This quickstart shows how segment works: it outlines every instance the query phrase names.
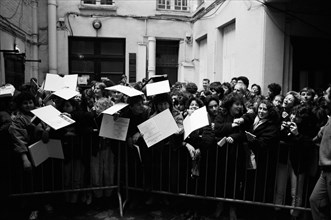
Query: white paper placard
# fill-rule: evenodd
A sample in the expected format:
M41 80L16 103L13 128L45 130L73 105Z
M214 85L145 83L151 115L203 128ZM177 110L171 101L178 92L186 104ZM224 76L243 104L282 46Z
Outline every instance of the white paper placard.
M13 85L9 84L5 85L0 87L0 97L12 97L14 95L15 89Z
M205 106L196 110L190 115L189 115L185 118L183 122L184 130L184 140L188 137L190 133L196 130L205 126L209 125L208 114Z
M56 130L69 125L75 123L75 121L68 117L64 115L59 111L51 105L47 105L47 106L32 110L31 112L51 127Z
M118 103L114 105L102 112L102 113L112 115L117 112L119 111L128 105L127 103Z
M53 93L55 95L66 100L68 100L80 94L78 93L80 92L67 88L63 88L65 89L58 90Z
M39 141L33 144L28 147L32 161L33 165L36 167L45 161L49 158L65 159L64 158L64 156L62 148L61 140L54 139L50 139L48 143L45 143L41 141Z
M150 96L163 93L167 93L170 92L170 85L168 80L166 80L162 81L148 84L146 86L147 96Z
M102 120L99 136L108 138L113 139L124 141L126 140L127 133L130 119L126 118L122 118L120 117L115 120L113 116L106 114L104 114Z
M44 90L51 91L57 91L66 88L68 88L75 91L77 86L78 76L78 74L65 75L62 77L56 74L52 74L48 73L46 76L44 87Z
M166 138L175 133L179 130L175 120L174 119L169 109L167 109L153 117L139 125L138 124L138 128L144 139L148 147L150 147Z
M110 90L118 91L130 97L141 95L145 94L144 93L140 91L130 87L121 85L117 85L109 87L108 87L105 89Z

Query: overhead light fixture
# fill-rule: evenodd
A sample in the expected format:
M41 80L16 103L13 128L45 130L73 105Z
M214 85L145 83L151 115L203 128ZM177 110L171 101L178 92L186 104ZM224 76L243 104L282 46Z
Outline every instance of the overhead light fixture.
M99 30L102 26L102 24L100 20L99 19L95 19L97 20L94 20L92 24L94 29Z

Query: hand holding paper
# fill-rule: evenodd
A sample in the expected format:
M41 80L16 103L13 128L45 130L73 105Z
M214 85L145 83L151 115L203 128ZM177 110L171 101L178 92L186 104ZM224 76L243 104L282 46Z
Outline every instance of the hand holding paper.
M64 156L62 148L61 140L51 139L48 143L44 143L41 141L39 141L33 144L28 147L32 160L33 165L36 167L38 166L42 163L49 158L65 159L64 158Z
M184 128L184 139L186 139L189 135L192 132L196 130L205 126L209 125L208 114L205 106L201 108L198 108L200 109L194 111L191 115L189 115L185 118L183 122Z
M146 121L139 125L138 124L138 128L144 139L148 147L150 147L155 144L170 136L178 131L178 127L169 109L166 109L152 118Z
M31 111L31 112L55 130L56 130L69 125L73 123L75 123L75 121L68 117L63 114L51 105L47 105L49 106L42 107Z
M57 91L66 88L68 88L75 91L77 86L78 74L66 75L62 77L56 74L49 74L49 72L46 76L44 88L44 90L53 91Z

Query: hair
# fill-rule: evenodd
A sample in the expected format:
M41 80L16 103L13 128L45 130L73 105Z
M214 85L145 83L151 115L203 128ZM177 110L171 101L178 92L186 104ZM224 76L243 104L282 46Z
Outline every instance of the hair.
M144 99L141 95L137 95L139 96L128 97L127 102L131 108L134 104L135 104L139 102L144 100Z
M204 104L201 99L200 99L196 97L191 97L191 99L190 97L186 103L186 107L185 105L186 109L189 109L189 107L192 102L192 101L196 101L199 106L199 108L203 107L204 105Z
M228 92L227 90L226 94L225 94L225 90L224 92L224 95L229 95L228 94L232 92L233 88L231 84L229 82L225 82L221 84L223 85L221 86L224 86L228 88Z
M210 85L209 89L211 90L215 90L218 95L220 99L222 99L224 94L224 90L221 83L217 81L216 82L212 82Z
M187 84L186 87L186 91L192 94L196 94L196 93L198 89L197 85L195 83L191 82Z
M234 77L230 80L233 81L231 80L236 80L237 81L238 80L237 77Z
M173 105L171 97L169 93L161 93L163 94L158 94L154 96L152 101L155 109L157 112L157 105L160 103L166 102L168 103L170 107L169 108L171 112L173 108Z
M230 93L230 94L226 96L222 103L222 108L226 110L228 112L232 106L235 102L240 102L244 107L244 98L242 94L234 93Z
M219 100L218 96L214 95L211 95L207 96L204 100L204 105L207 106L207 110L208 114L209 112L208 106L211 101L216 101L219 106Z
M237 83L240 79L243 83L244 84L245 84L247 88L249 85L249 79L247 77L243 76L239 76L238 78L237 76Z
M107 91L105 90L106 86L106 84L102 82L96 82L94 85L94 87L99 86L99 88L100 88L102 92L102 96L105 96L103 97L107 96Z
M272 83L267 86L270 91L271 92L273 96L279 95L281 91L281 86L279 84L275 83Z
M278 112L275 107L270 100L265 99L261 99L263 100L260 100L257 106L257 109L261 104L265 104L267 108L268 114L268 119L275 123L280 123L280 116Z
M261 95L261 86L257 85L258 84L254 84L250 87L253 88L255 85L258 89L258 93L255 95Z
M210 82L210 80L208 78L204 78L203 81L208 81L209 84Z
M35 106L37 106L37 102L34 96L30 92L24 91L17 95L14 99L14 101L19 109L21 109L23 102L26 101L32 100Z
M74 111L81 110L80 107L79 102L73 98L71 98L71 99L63 101L61 104L61 108L60 106L61 111L63 111L65 103L68 102L73 106L74 110Z
M300 104L301 101L299 93L295 91L290 91L286 93L285 97L288 95L292 95L294 97L294 101L293 105L295 106Z
M110 87L115 85L115 84L112 80L109 79L101 81L104 83L106 87Z

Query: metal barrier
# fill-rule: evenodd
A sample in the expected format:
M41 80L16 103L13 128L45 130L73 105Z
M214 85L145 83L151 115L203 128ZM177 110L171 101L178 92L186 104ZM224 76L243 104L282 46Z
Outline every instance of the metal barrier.
M62 193L90 192L97 193L97 192L116 189L119 202L120 215L123 216L123 209L130 198L130 191L135 190L148 192L214 200L298 210L310 211L309 204L309 197L319 174L316 170L314 174L306 174L300 189L302 193L302 204L298 206L291 205L290 181L288 181L291 171L290 154L288 150L287 163L283 165L279 163L279 157L280 147L267 151L259 151L256 155L257 169L247 169L248 149L244 144L232 145L228 144L221 147L214 146L208 149L201 149L201 158L199 162L192 161L186 148L167 145L157 146L149 148L140 146L141 162L136 148L128 147L126 143L113 140L100 138L96 134L91 136L73 136L67 137L62 140L65 156L65 160L49 159L39 166L33 169L31 173L23 172L21 162L16 158L11 159L10 182L10 196L15 197ZM103 159L103 165L108 164L103 173L95 173L95 165ZM283 195L276 200L276 183L283 184ZM191 177L191 166L199 166L199 176L194 178ZM122 201L122 192L126 193L126 200ZM283 178L278 174L283 171Z
M303 182L297 181L297 186L301 183L301 187L296 187L294 194L298 196L297 193L301 190L301 199L302 203L298 206L292 202L291 191L291 181L294 185L290 155L291 151L287 150L287 160L286 164L281 164L279 158L281 146L267 151L260 151L255 154L257 165L256 169L249 169L246 164L249 159L248 148L245 144L238 144L236 145L226 144L222 148L215 146L209 149L202 150L200 162L200 176L193 179L190 175L190 171L193 164L186 147L176 147L167 145L148 148L144 147L140 147L140 151L142 155L142 163L139 158L136 149L128 147L125 152L126 170L126 181L125 185L127 197L123 208L129 199L131 190L196 198L224 201L262 206L273 207L277 209L288 209L310 211L309 202L309 197L318 178L318 171L316 168L313 174L305 173ZM279 199L277 192L280 188L285 190ZM314 164L317 168L317 164L318 154L312 155L316 160ZM283 171L283 175L278 174Z
M120 215L123 216L122 197L120 191L120 186L121 178L120 174L121 152L122 150L120 141L101 138L97 133L91 135L85 135L77 136L73 134L62 138L61 139L65 160L50 158L38 166L33 168L32 171L24 171L22 165L21 159L13 153L11 153L9 179L9 197L24 197L41 195L66 193L70 196L84 192L97 197L104 196L110 196L113 190L117 190L117 194L119 205Z

